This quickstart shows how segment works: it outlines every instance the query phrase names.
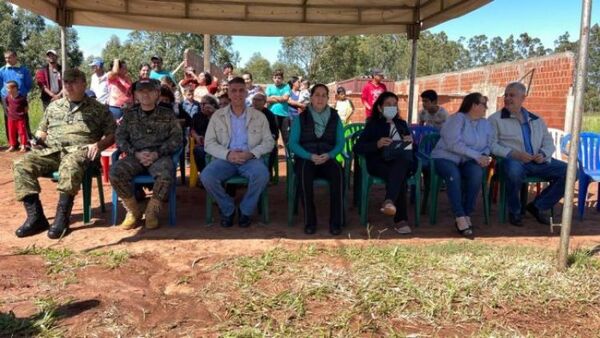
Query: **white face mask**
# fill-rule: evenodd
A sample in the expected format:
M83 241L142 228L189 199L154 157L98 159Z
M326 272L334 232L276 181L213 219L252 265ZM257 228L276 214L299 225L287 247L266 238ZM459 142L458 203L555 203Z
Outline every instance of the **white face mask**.
M394 118L397 115L398 109L396 106L386 106L384 107L383 108L383 115L386 119L390 120Z

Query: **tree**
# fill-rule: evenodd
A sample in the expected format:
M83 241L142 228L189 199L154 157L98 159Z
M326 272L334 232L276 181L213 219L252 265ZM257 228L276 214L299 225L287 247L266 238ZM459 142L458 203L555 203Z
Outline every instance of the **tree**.
M554 52L565 52L567 51L576 52L578 47L578 43L576 42L571 42L570 40L570 36L569 32L565 32L564 34L559 36L554 42L555 46Z
M254 53L244 66L243 71L251 73L253 77L253 81L256 83L260 83L265 84L271 82L272 72L270 62L259 53Z
M471 66L485 65L489 63L491 58L488 40L488 37L483 34L482 35L472 36L468 41L467 46L469 50L470 64Z

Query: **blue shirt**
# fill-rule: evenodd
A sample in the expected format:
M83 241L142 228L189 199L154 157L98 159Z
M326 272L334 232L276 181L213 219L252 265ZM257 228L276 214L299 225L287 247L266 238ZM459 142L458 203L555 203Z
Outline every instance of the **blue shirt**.
M6 82L11 81L15 81L18 85L18 91L20 95L26 97L32 87L32 80L31 75L28 69L24 66L14 66L4 65L0 70L0 85L1 87L0 94L2 98L5 98L8 94L6 87Z
M521 124L521 129L522 131L525 151L531 155L534 155L533 149L531 141L531 128L529 124L529 115L528 111L522 108L521 107L521 111L524 122L522 123Z
M229 106L230 119L231 125L231 133L229 147L230 150L236 150L247 151L249 150L248 143L247 117L246 109L238 118L231 110L231 107Z
M289 106L288 111L290 118L296 117L299 113L297 108L290 105L287 106ZM294 100L295 101L299 101L300 99L300 91L296 92L295 93L292 89L290 92L290 99Z
M474 120L470 119L467 114L458 112L450 116L442 126L440 133L440 139L431 153L431 158L440 158L450 160L457 164L465 162L472 159L475 160L485 154L491 154L491 144L492 128L490 122L484 118Z

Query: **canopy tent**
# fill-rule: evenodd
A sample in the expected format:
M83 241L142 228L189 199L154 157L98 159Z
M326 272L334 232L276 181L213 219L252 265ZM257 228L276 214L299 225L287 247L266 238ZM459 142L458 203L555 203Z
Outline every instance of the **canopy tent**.
M170 32L189 32L203 34L245 35L258 36L297 36L407 33L410 25L422 23L422 29L427 29L444 22L463 15L488 3L493 0L249 0L175 0L171 1L151 0L107 0L97 1L75 0L13 0L12 3L52 20L63 26L81 25Z

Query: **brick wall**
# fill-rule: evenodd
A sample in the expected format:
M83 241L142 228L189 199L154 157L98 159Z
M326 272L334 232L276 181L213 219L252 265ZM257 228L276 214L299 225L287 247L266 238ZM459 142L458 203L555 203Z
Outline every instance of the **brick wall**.
M573 103L572 89L576 62L573 53L567 52L541 57L480 67L457 72L439 74L416 78L414 108L413 121L416 121L416 113L421 105L419 93L427 89L433 89L439 94L439 103L452 113L457 111L464 96L471 92L480 92L489 98L489 104L488 115L503 107L503 99L504 87L510 82L521 80L526 86L530 83L528 96L524 105L530 110L544 117L550 127L564 129L565 121L569 119ZM402 116L407 119L407 106L409 87L409 80L392 83L386 83L389 89L393 89L400 97L400 108ZM352 118L354 122L364 122L364 110L360 98L360 90L354 91L348 95L356 107L356 112ZM339 83L351 84L358 83L353 78ZM338 84L333 82L329 88L334 89ZM364 85L363 80L358 82Z

